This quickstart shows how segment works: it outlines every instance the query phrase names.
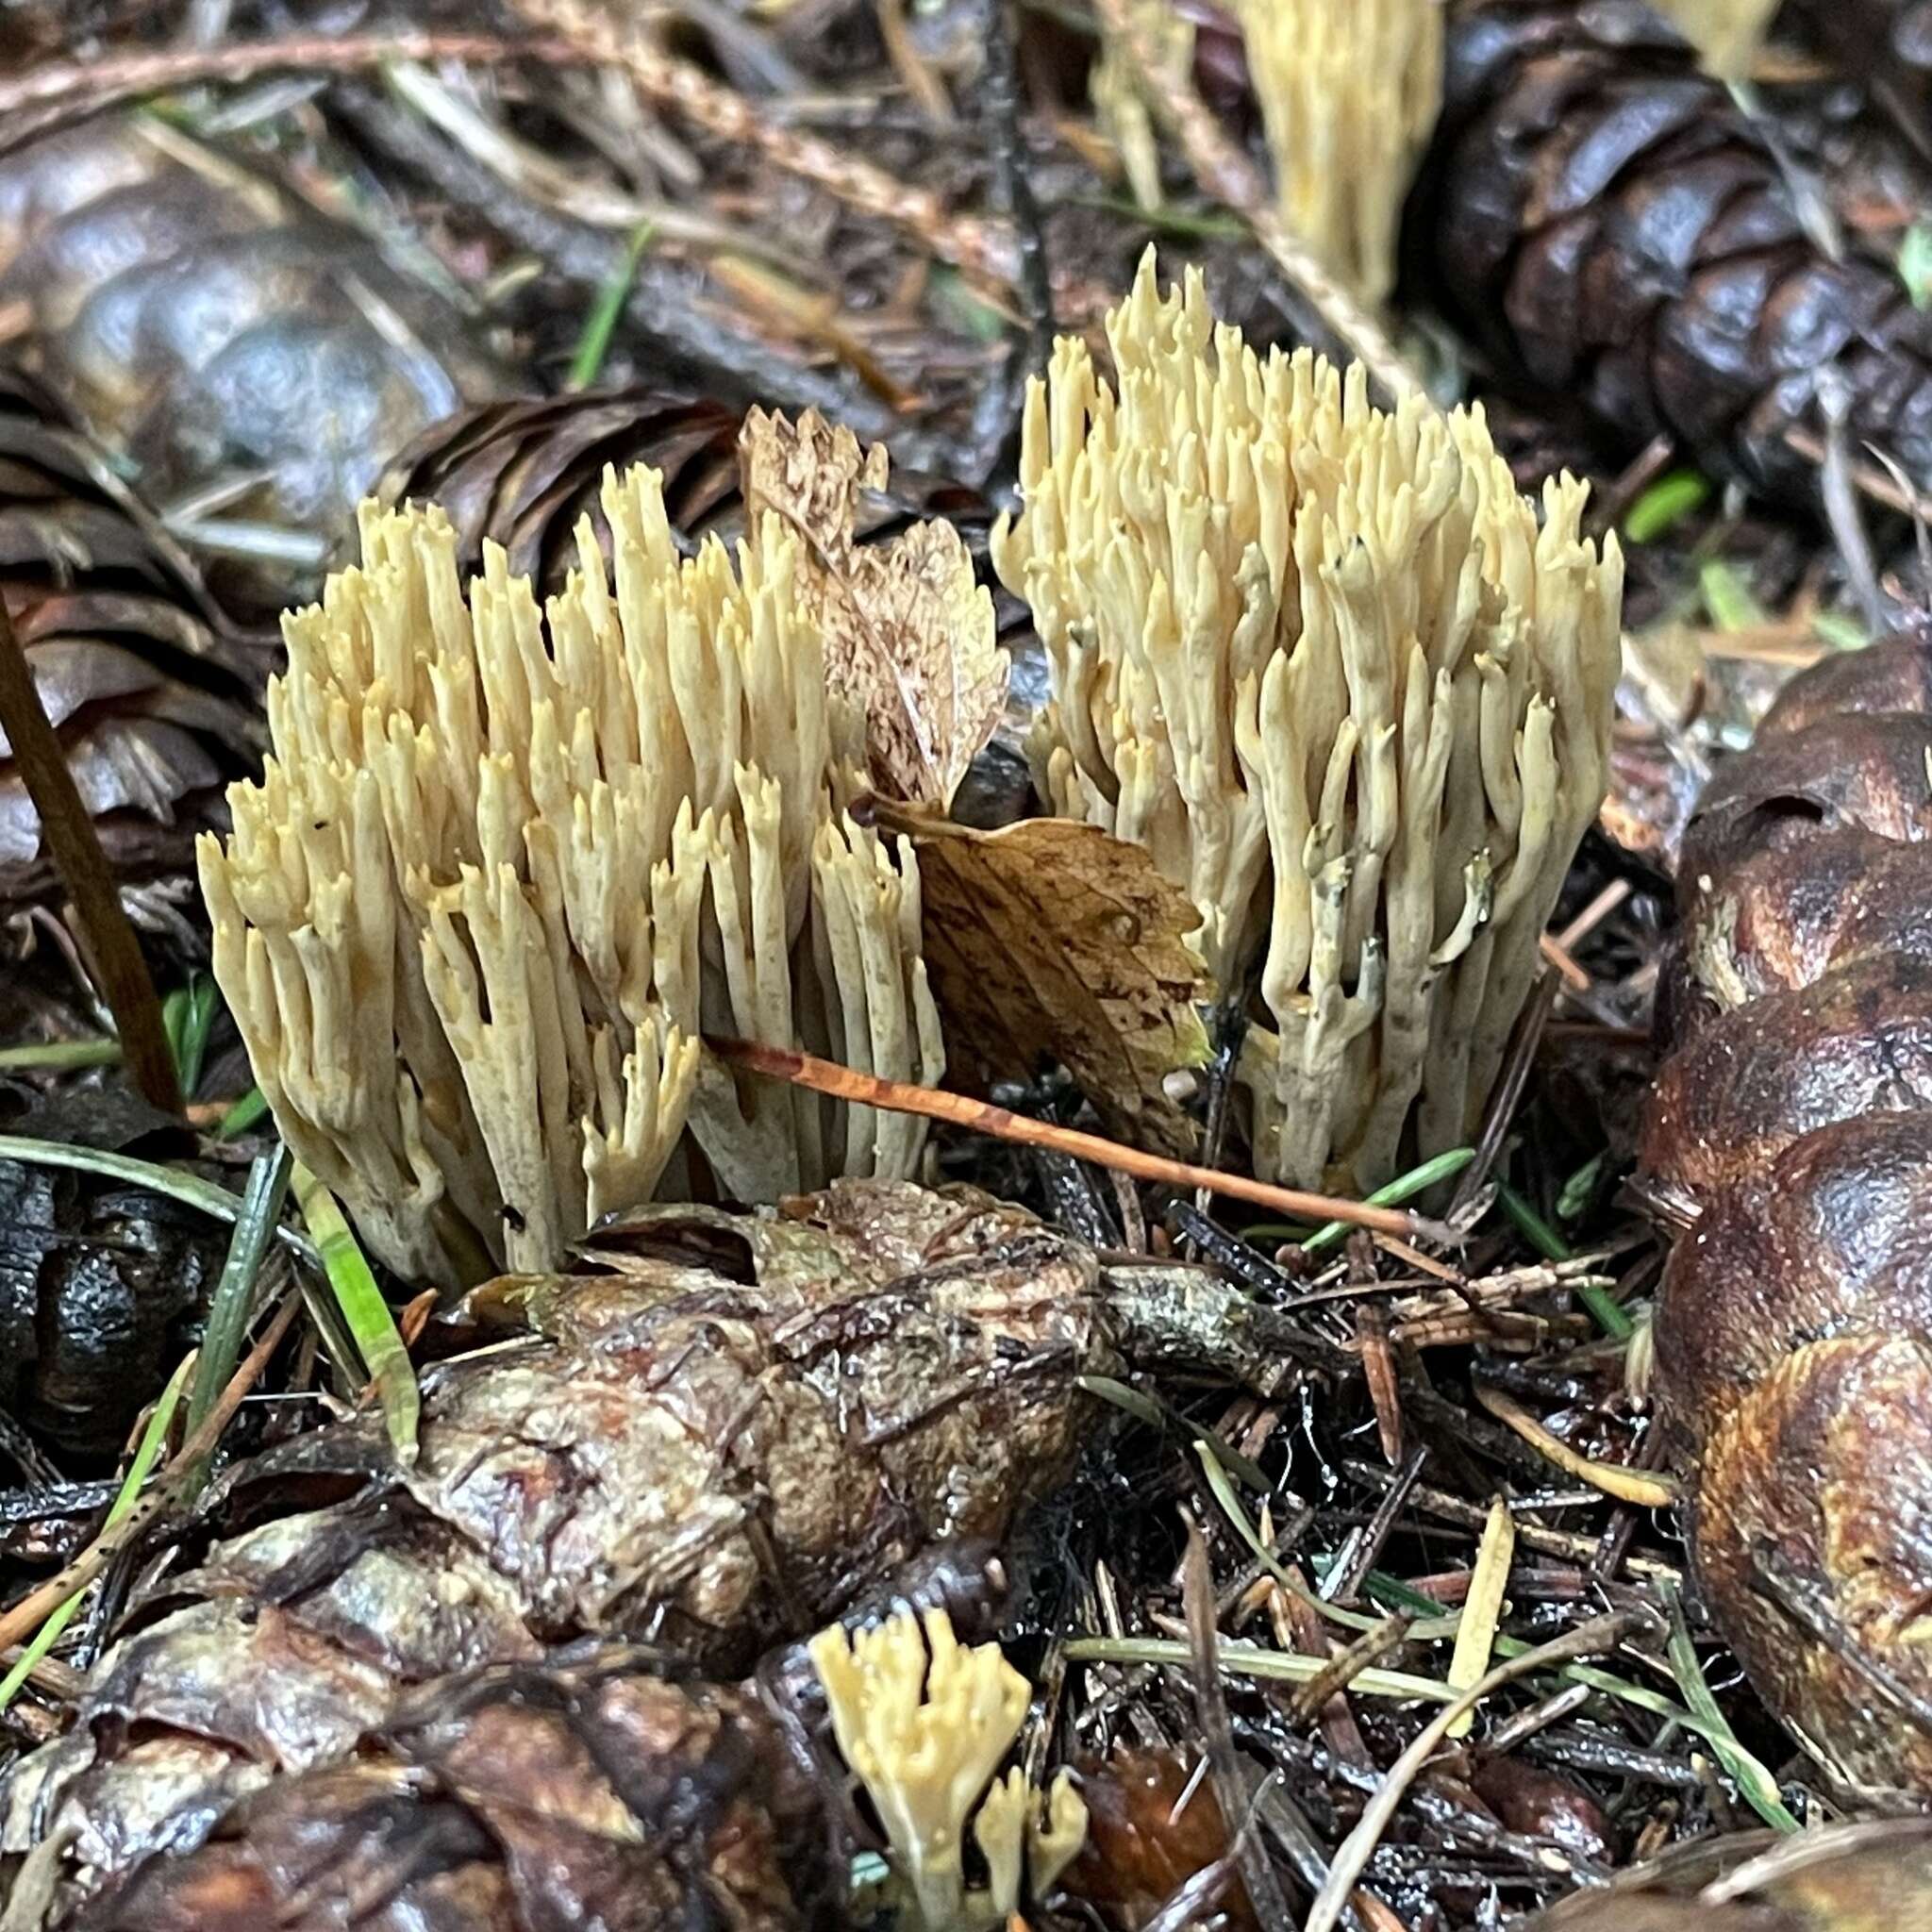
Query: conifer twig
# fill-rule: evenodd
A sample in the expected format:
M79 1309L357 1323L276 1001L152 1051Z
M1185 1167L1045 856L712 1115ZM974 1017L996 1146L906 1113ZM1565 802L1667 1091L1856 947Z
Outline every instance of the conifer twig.
M707 1044L719 1058L755 1073L861 1105L936 1119L1013 1142L1045 1148L1145 1180L1189 1190L1196 1188L1257 1204L1302 1222L1341 1222L1403 1238L1450 1241L1450 1230L1407 1211L1280 1187L1247 1176L1205 1168L1141 1150L1094 1135L1019 1114L988 1102L865 1074L796 1050L708 1036Z
M74 911L83 952L110 1010L128 1071L142 1096L164 1112L178 1113L183 1104L160 1002L90 814L79 794L58 738L43 708L29 664L0 600L0 727L41 823L42 836Z

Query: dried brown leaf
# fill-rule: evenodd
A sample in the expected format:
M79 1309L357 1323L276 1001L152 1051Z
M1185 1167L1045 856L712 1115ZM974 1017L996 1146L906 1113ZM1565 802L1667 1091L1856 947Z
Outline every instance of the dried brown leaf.
M1044 1060L1058 1060L1082 1088L1115 1137L1182 1157L1193 1151L1194 1123L1164 1090L1171 1072L1206 1063L1210 1049L1197 1004L1205 995L1204 965L1185 937L1200 920L1186 892L1160 874L1147 850L1082 822L1035 819L990 834L911 814L886 815L913 837L919 854L924 916L924 953L957 1072L981 1078L1032 1075Z
M823 633L829 688L865 713L872 775L883 792L904 801L949 806L974 758L990 738L1005 703L1009 664L999 646L991 595L976 581L970 556L957 531L943 520L916 525L887 543L864 546L856 541L859 492L886 488L889 463L883 445L864 451L852 433L808 411L797 423L753 408L739 442L746 512L772 511L801 538L800 597Z

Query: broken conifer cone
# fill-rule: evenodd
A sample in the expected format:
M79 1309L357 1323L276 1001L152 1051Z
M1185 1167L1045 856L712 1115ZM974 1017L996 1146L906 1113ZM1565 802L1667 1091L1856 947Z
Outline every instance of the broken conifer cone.
M1844 383L1850 446L1875 445L1921 478L1932 475L1932 317L1916 309L1891 261L1854 245L1836 260L1808 234L1772 148L1676 31L1641 0L1473 0L1451 12L1444 111L1407 212L1409 266L1511 375L1543 395L1578 400L1610 439L1632 450L1662 435L1690 458L1782 499L1815 502L1819 372L1834 366Z
M779 1724L754 1691L675 1680L656 1653L614 1646L559 1661L500 1665L426 1685L346 1758L262 1788L234 1806L192 1856L156 1856L79 1921L92 1932L319 1932L341 1925L345 1896L358 1927L527 1932L538 1926L728 1924L743 1932L801 1932L828 1890L823 1802Z
M1932 961L1926 947L1928 859L1924 750L1914 788L1898 747L1926 743L1932 646L1907 636L1806 673L1768 719L1758 744L1727 766L1686 836L1680 1043L1659 1072L1643 1128L1641 1161L1651 1186L1696 1217L1669 1261L1656 1317L1657 1391L1674 1452L1690 1474L1688 1528L1694 1571L1713 1619L1769 1706L1833 1772L1853 1786L1932 1789Z
M586 515L607 558L612 546L600 495L606 470L645 465L661 474L667 517L687 550L713 531L730 544L745 534L740 463L741 414L722 402L667 389L628 388L484 403L430 425L388 464L373 491L386 508L412 502L435 502L456 532L458 562L466 575L481 568L485 541L503 547L511 575L528 576L545 591L558 591L577 561L576 523ZM895 466L885 491L860 491L854 533L862 541L884 541L922 519L943 517L954 525L975 556L983 552L994 509L980 491L941 477ZM354 561L346 536L338 561Z

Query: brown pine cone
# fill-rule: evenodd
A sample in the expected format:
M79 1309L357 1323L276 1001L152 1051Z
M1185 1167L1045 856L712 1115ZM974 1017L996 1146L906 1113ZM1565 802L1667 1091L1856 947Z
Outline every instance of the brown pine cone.
M674 528L689 542L713 531L730 541L742 528L737 449L741 417L722 403L675 391L640 388L486 404L431 426L388 466L375 489L381 502L436 501L455 524L464 564L475 566L486 539L506 548L510 571L555 588L574 562L576 524L586 514L608 554L608 537L599 499L605 470L645 463L664 474L666 506ZM860 540L884 541L914 520L942 516L953 523L978 556L994 513L989 500L971 488L895 466L887 491L862 497L856 527Z
M263 739L253 700L271 662L268 638L238 628L209 597L188 557L119 480L104 452L62 420L50 396L19 374L0 369L0 596L109 858L127 880L171 875L190 865L193 834L219 818L223 784L254 764ZM34 808L0 732L0 904L38 893L53 883Z
M1671 1255L1657 1309L1655 1383L1674 1456L1688 1477L1690 1553L1709 1613L1769 1707L1835 1772L1852 1784L1932 1790L1932 1672L1925 1639L1932 1570L1932 1219L1924 1180L1932 1153L1932 964L1926 958L1924 791L1932 646L1906 637L1807 672L1767 720L1760 743L1729 763L1687 832L1687 936L1677 1006L1687 1037L1659 1071L1640 1145L1649 1181L1696 1217Z
M293 601L388 458L424 426L508 386L468 321L439 296L391 270L374 242L297 205L267 180L132 116L99 116L0 156L0 306L19 355L112 451L131 460L150 502L207 502L211 519L261 525L286 547L252 572L227 571L273 608Z
M1625 451L1666 435L1691 459L1772 495L1807 503L1815 497L1815 462L1799 445L1821 435L1817 377L1835 365L1845 389L1851 446L1872 442L1922 479L1932 478L1932 317L1916 310L1890 263L1855 248L1835 262L1807 236L1774 155L1720 82L1698 71L1690 48L1641 0L1473 0L1451 20L1444 113L1409 208L1408 255L1416 275L1492 354L1502 371L1546 395L1574 400Z
M812 1923L827 1888L827 1825L820 1791L791 1757L784 1730L752 1692L675 1680L649 1652L608 1647L554 1662L501 1665L430 1684L366 1739L356 1757L270 1786L229 1810L212 1838L189 1857L158 1856L76 1922L87 1932L329 1932L351 1923L362 1932L541 1932L560 1926L731 1926L738 1932L790 1932Z
M577 519L588 514L608 554L608 534L599 499L605 470L645 463L664 474L666 510L675 530L693 538L722 507L738 502L738 414L722 404L671 392L641 389L486 404L432 425L394 457L374 489L384 505L433 500L447 512L458 535L459 556L467 568L477 565L485 540L506 549L510 572L555 589L574 561Z
M796 1638L870 1596L933 1541L1000 1540L1023 1504L1065 1474L1091 1423L1075 1376L1117 1362L1105 1329L1093 1251L983 1195L886 1182L847 1182L758 1218L680 1207L645 1209L597 1236L607 1275L508 1279L476 1291L466 1311L491 1340L521 1335L522 1348L464 1355L425 1374L419 1459L399 1474L376 1416L308 1432L231 1473L219 1510L225 1524L255 1522L140 1599L79 1699L72 1730L14 1766L0 1788L0 1856L70 1831L75 1880L116 1876L155 1850L191 1847L227 1805L270 1779L324 1765L384 1724L410 1687L489 1664L532 1664L554 1643L649 1633L690 1662L735 1673L769 1641ZM941 1565L925 1580L948 1609L990 1584Z

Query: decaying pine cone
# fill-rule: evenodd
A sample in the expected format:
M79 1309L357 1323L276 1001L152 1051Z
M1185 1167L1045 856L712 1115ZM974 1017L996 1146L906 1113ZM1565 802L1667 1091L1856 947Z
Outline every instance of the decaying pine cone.
M1932 1824L1921 1818L1833 1825L1787 1839L1760 1831L1685 1846L1615 1880L1607 1890L1578 1894L1533 1921L1528 1932L1917 1932L1932 1923Z
M576 560L575 527L588 515L608 557L610 543L600 498L605 471L644 463L663 474L667 513L680 540L692 544L713 529L729 543L743 532L738 449L741 418L720 402L669 391L627 389L484 404L429 427L388 465L374 491L386 507L411 501L435 501L452 520L465 570L478 566L486 539L506 549L509 570L555 591ZM886 491L861 491L854 533L862 541L889 540L911 522L942 516L958 528L976 557L983 554L993 513L990 501L969 487L895 468Z
M1932 1790L1932 973L1924 891L1926 838L1924 738L1932 704L1932 643L1902 638L1806 673L1769 718L1761 744L1733 761L1709 793L1716 827L1694 819L1685 844L1704 855L1679 880L1687 930L1674 1005L1683 1040L1657 1075L1641 1148L1650 1184L1697 1217L1669 1259L1656 1320L1656 1385L1673 1447L1692 1476L1688 1529L1693 1565L1713 1619L1768 1704L1831 1769L1854 1785ZM1916 786L1895 747L1918 744Z
M0 1794L0 1852L20 1854L55 1833L79 1883L121 1872L153 1848L193 1844L223 1807L275 1777L321 1764L387 1720L401 1690L456 1671L532 1662L556 1642L644 1635L714 1672L742 1668L764 1642L824 1624L937 1539L1000 1539L1023 1506L1061 1478L1100 1421L1074 1378L1137 1361L1187 1360L1257 1384L1299 1343L1291 1327L1203 1271L1162 1264L1102 1269L1092 1249L972 1190L849 1181L755 1218L693 1208L644 1208L600 1231L590 1251L609 1274L506 1279L470 1296L460 1313L487 1335L523 1336L425 1372L419 1460L397 1471L375 1416L308 1433L229 1473L209 1508L225 1540L139 1598L93 1673L68 1735L19 1763ZM932 1587L958 1593L942 1568Z
M827 1836L822 1799L779 1723L753 1691L677 1681L651 1653L608 1647L546 1662L499 1665L436 1682L406 1700L364 1740L356 1756L272 1785L237 1804L191 1857L156 1856L108 1895L67 1922L81 1932L546 1932L563 1926L732 1928L732 1932L788 1932L824 1921Z
M465 318L441 298L390 268L374 242L298 206L267 180L142 116L94 118L0 156L0 311L16 311L13 337L31 368L115 451L132 459L151 502L216 501L211 516L263 525L296 540L289 554L263 566L274 607L291 601L291 587L340 536L386 459L426 425L508 386Z
M255 763L263 738L253 700L270 666L268 640L238 628L209 597L188 557L116 476L104 452L63 418L53 399L21 373L0 366L0 594L110 861L129 880L186 871L195 831L226 820L220 789ZM0 904L39 892L53 881L41 847L39 818L0 733Z
M1922 478L1932 477L1932 317L1915 309L1891 263L1854 247L1836 262L1807 235L1774 155L1717 80L1698 71L1691 48L1641 0L1469 0L1451 20L1445 110L1408 213L1411 266L1507 371L1547 394L1580 401L1613 440L1633 448L1664 434L1701 464L1786 500L1815 500L1815 465L1790 439L1819 435L1818 375L1834 366L1844 383L1851 446L1873 442Z

